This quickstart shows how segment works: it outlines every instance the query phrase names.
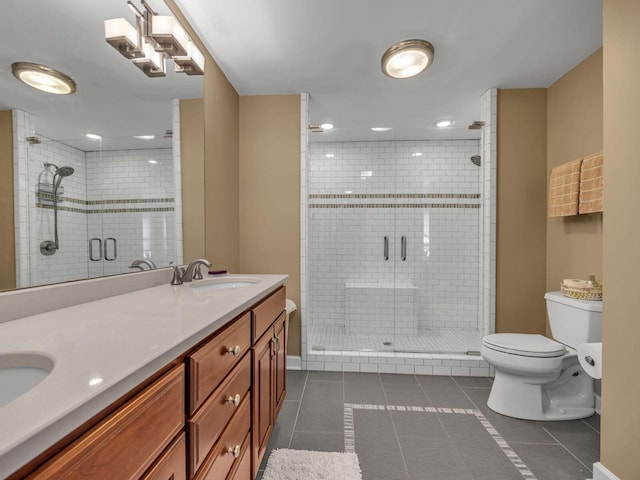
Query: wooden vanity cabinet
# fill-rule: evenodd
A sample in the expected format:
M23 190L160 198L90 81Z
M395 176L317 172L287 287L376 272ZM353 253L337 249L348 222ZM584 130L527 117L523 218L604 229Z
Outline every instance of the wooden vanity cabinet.
M257 339L252 348L253 375L252 388L253 407L252 432L252 478L255 478L265 453L272 430L286 394L286 361L287 327L285 307L285 292L283 287L254 308L254 335ZM265 329L256 331L256 327Z
M177 446L172 443L183 430L185 418L184 395L184 367L180 365L169 372L113 413L27 477L31 479L79 479L105 480L114 478L132 480L141 478L157 459L163 455L163 451L171 444L176 451L180 451L179 438ZM167 451L168 456L159 460L166 462L162 470L181 469L180 463L172 460L171 452ZM178 471L174 478L181 478L182 473ZM159 478L152 475L147 478Z

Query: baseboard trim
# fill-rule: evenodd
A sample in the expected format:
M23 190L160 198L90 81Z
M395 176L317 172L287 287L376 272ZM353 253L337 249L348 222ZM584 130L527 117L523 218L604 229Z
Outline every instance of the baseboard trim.
M290 370L301 370L302 361L301 356L287 355L287 369Z
M593 480L621 480L609 470L602 464L602 463L598 462L593 465Z
M594 394L595 400L595 410L597 414L601 415L601 395L597 394Z

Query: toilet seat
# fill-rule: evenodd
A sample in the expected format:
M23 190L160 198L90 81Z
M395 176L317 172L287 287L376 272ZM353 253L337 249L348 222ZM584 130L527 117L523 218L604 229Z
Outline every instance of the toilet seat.
M566 347L560 343L538 334L526 334L501 333L484 336L483 340L483 345L489 349L504 353L528 357L545 358L550 358L564 356L567 352Z

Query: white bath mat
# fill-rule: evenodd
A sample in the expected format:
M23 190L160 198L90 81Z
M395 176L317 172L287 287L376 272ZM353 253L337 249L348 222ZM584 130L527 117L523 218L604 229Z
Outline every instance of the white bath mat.
M262 480L362 480L361 471L356 453L309 451L305 450L277 449L271 452Z

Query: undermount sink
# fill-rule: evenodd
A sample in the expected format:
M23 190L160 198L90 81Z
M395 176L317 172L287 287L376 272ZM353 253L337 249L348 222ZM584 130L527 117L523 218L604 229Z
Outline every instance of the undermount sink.
M230 276L226 277L213 278L194 281L190 286L191 288L204 289L231 289L245 287L254 285L260 282L260 278L239 276Z
M40 383L50 374L54 367L54 362L52 358L43 354L35 353L17 352L19 353L12 353L0 354L0 409L22 395Z

